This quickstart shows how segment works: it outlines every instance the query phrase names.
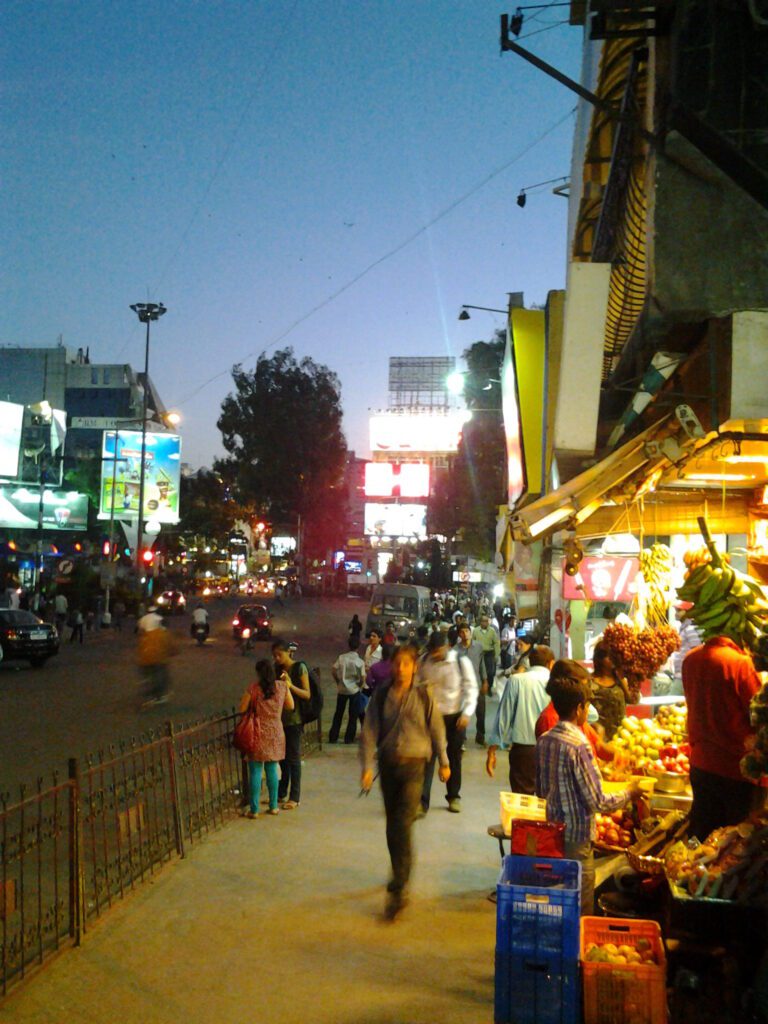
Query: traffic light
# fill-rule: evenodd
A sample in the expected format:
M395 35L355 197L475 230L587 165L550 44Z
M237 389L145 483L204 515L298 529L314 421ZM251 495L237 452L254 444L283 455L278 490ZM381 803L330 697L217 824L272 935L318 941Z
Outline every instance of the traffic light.
M102 548L102 552L104 557L109 557L111 554L111 545L109 540L104 540Z
M151 549L145 549L142 553L142 560L146 566L151 565L154 559L154 551Z

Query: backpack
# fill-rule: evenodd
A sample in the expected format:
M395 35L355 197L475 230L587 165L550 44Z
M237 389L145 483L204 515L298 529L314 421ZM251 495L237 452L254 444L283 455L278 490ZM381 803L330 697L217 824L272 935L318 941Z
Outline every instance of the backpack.
M298 708L301 718L302 724L305 725L318 720L322 711L324 700L323 694L320 688L320 671L318 667L312 668L305 665L308 675L310 687L310 696L309 700L303 699L298 701Z

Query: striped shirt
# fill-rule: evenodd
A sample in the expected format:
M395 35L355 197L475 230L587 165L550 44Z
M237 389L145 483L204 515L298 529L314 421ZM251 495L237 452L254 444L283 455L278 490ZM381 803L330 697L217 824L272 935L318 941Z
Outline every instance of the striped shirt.
M603 792L601 779L592 749L583 732L573 723L561 721L538 740L536 751L537 766L536 779L536 795L546 800L547 821L564 823L566 827L565 841L569 843L580 844L593 840L596 832L595 812L609 813L628 803L629 796L626 791L609 797Z

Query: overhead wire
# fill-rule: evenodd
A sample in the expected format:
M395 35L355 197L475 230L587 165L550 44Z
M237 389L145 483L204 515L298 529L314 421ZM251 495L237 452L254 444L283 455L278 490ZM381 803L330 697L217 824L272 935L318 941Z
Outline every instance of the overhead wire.
M298 327L350 289L375 269L402 251L482 189L493 180L512 166L553 133L575 113L576 107L573 107L562 117L519 151L515 156L485 176L482 180L449 204L399 243L371 262L367 266L338 288L295 320L284 330L266 345L260 348L259 352L264 353L281 342ZM211 384L230 373L230 367L211 376L175 404L180 407L193 398ZM241 363L257 355L256 350L241 357L237 362Z

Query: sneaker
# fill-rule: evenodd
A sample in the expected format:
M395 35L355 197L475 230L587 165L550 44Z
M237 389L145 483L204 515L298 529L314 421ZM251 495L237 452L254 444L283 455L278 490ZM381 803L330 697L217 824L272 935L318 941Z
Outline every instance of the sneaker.
M390 892L387 897L385 904L384 915L384 919L388 921L394 921L397 917L405 908L408 904L408 899L400 892Z
M460 799L456 798L448 800L448 811L454 813L461 813L461 806Z

